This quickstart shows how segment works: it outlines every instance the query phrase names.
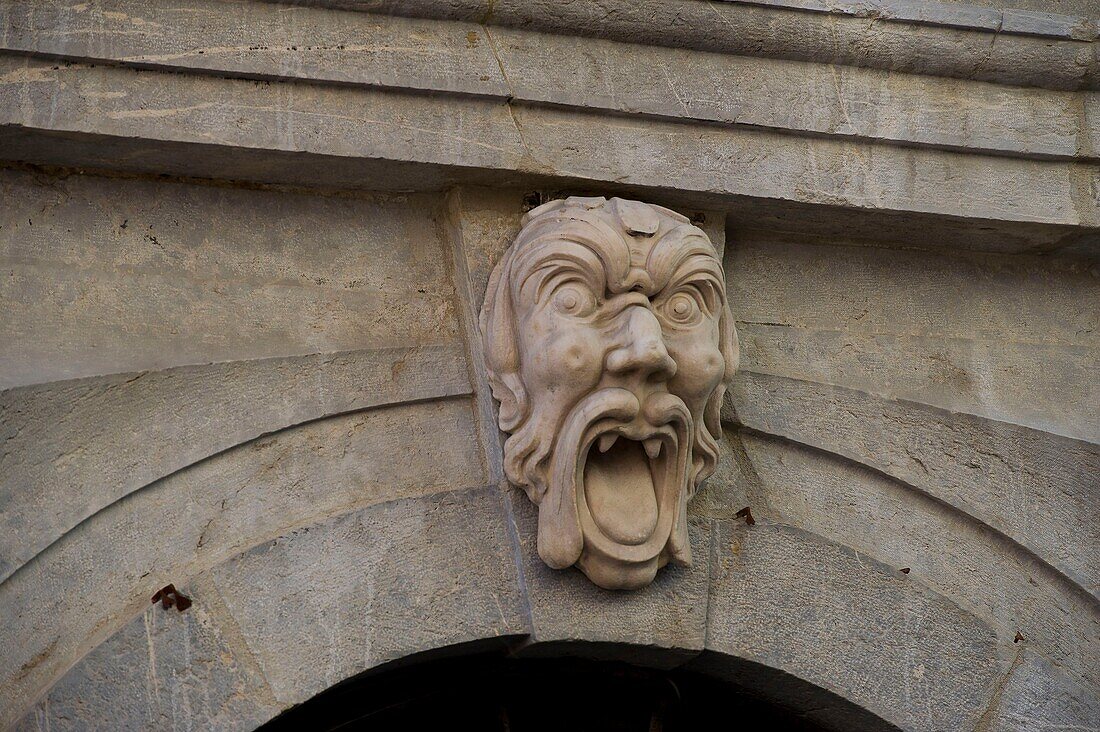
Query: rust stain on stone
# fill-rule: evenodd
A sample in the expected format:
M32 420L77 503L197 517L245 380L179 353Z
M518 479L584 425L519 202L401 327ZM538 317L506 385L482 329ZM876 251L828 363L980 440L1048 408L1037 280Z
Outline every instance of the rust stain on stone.
M180 613L186 610L192 605L191 599L177 591L173 584L169 584L155 593L151 599L152 604L156 604L159 600L165 609L175 606Z

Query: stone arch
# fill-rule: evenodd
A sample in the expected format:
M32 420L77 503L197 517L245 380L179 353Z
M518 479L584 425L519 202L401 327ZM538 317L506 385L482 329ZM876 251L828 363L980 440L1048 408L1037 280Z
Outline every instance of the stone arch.
M457 312L474 312L491 263L519 217L518 192L460 191L443 202L413 201L457 222L448 239L421 241L433 263L399 281L403 266L383 262L382 278L414 291L444 292L458 304L438 309L439 322L402 347L364 337L354 350L268 358L257 352L223 354L228 360L29 384L2 392L8 449L29 479L7 494L5 517L23 519L24 533L2 535L11 545L0 586L0 647L8 649L1 722L24 727L150 726L174 719L183 726L249 729L351 677L427 650L501 639L538 653L628 646L636 658L706 670L781 701L806 697L805 709L857 708L903 730L1010 728L1024 718L1070 723L1095 717L1089 661L1095 654L1094 557L1069 550L1096 528L1085 524L1100 459L1085 422L1040 420L1018 396L975 391L974 379L938 383L946 356L924 359L902 396L883 397L876 368L862 374L836 356L828 374L806 353L840 354L821 333L776 333L779 326L743 321L749 366L734 382L724 414L723 462L690 509L694 567L664 570L652 586L630 595L600 591L574 572L551 571L536 557L534 506L500 481L500 456L476 346ZM727 250L728 288L743 319L781 295L753 292L751 283L767 282L784 294L809 287L797 278L813 258L801 247L763 247L743 239ZM200 204L313 211L310 204L268 191L232 191L164 182ZM417 225L406 201L373 201L374 249L397 245L384 234ZM916 258L886 250L849 258L847 270L917 272ZM148 606L152 594L170 581L195 601L185 613ZM1001 261L1014 284L1038 265ZM83 182L65 182L72 200L100 195ZM142 181L112 181L101 188L140 194ZM321 213L355 215L355 206L326 202ZM70 502L64 484L59 475L82 488ZM953 259L940 278L958 285ZM751 505L755 526L736 516ZM454 254L454 271L433 261Z
M521 638L470 643L413 654L349 678L276 717L260 728L261 732L280 732L298 729L340 729L344 725L366 722L379 729L451 727L489 729L698 729L721 718L797 732L817 732L828 729L884 731L898 728L844 699L785 673L708 650L685 662L682 650L603 643L528 644Z
M491 486L385 500L302 525L201 569L180 567L175 575L195 604L185 612L140 606L143 596L106 614L118 627L61 675L22 723L27 730L48 717L54 730L75 719L74 729L99 719L138 726L184 717L193 728L214 725L248 730L362 672L421 652L492 640L521 645L530 656L567 654L634 659L648 665L689 667L728 681L843 730L852 714L907 729L951 729L978 714L1006 668L993 627L894 568L812 532L777 524L696 518L691 531L700 559L691 569L672 568L647 589L629 594L604 592L576 573L550 570L538 560L533 544L534 511L519 492Z

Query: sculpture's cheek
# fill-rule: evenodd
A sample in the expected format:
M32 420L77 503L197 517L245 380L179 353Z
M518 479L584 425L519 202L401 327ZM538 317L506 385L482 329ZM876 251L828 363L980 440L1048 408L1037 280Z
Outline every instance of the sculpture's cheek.
M558 393L582 392L592 389L599 380L602 369L602 355L600 334L584 324L574 324L563 328L559 322L532 322L525 338L529 349L524 352L526 380ZM534 384L528 383L528 389Z
M669 385L670 391L678 395L691 405L696 402L700 407L719 384L725 372L725 362L721 351L718 346L716 334L713 338L704 333L695 333L682 336L671 340L668 345L670 354L677 364L677 373Z

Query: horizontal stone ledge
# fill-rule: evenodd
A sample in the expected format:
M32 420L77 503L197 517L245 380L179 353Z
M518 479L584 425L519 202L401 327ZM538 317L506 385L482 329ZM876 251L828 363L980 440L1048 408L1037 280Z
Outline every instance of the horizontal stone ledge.
M1007 222L913 212L855 209L844 206L714 194L609 182L581 181L523 172L492 170L273 151L216 148L196 143L175 143L0 127L0 150L19 150L23 158L37 163L0 162L0 167L51 175L185 182L224 188L227 183L239 188L327 194L424 191L439 192L461 185L509 190L518 197L533 192L546 200L574 195L621 196L649 201L680 210L725 211L725 222L738 241L743 236L762 236L755 227L766 226L768 236L796 237L803 243L834 245L838 240L857 246L897 246L923 250L1060 254L1089 254L1100 250L1100 229L1029 222ZM720 218L705 227L723 226Z
M62 149L46 150L46 159L35 159L35 150L17 138L22 134L96 135L138 145L139 151L121 149L109 167L128 167L151 147L169 143L201 144L223 169L213 177L240 178L227 162L236 150L272 151L434 166L450 171L480 169L480 181L507 186L509 172L567 183L676 190L710 200L707 207L722 208L721 201L746 197L863 209L915 212L972 219L1093 227L1100 225L1094 191L1100 168L1080 163L1029 160L869 144L703 124L599 114L465 97L201 77L97 66L56 66L44 61L0 56L0 132L8 138L0 147L0 158L50 163L87 164L67 157ZM160 172L180 173L178 164Z
M294 4L416 17L468 21L572 36L576 35L672 47L821 62L1056 89L1096 89L1100 83L1100 61L1089 44L1096 32L1096 20L1039 12L1013 10L993 11L1002 17L996 28L987 9L956 3L936 3L896 0L883 9L859 2L857 12L843 12L831 1L826 12L807 12L805 0L778 0L774 2L713 2L709 0L610 0L599 3L563 3L558 0L413 0L397 3L387 0L297 0ZM945 22L952 13L955 23Z
M1017 34L1090 41L1097 37L1096 23L1090 18L1053 12L977 6L955 1L939 2L932 0L879 0L871 4L864 0L719 0L720 2L748 4L786 9L838 14L889 22L899 22L933 26L942 26L1007 34Z
M248 24L240 24L241 5L200 0L183 14L165 0L107 0L75 10L67 3L0 0L0 20L8 29L0 43L4 50L44 58L267 80L290 80L472 95L586 109L806 133L824 136L1024 157L1092 160L1100 148L1100 130L1091 119L1100 115L1096 96L1027 88L822 63L743 56L483 26L465 22L427 20L305 8L288 13L285 7L259 3L248 5ZM661 69L659 76L637 73L640 66Z

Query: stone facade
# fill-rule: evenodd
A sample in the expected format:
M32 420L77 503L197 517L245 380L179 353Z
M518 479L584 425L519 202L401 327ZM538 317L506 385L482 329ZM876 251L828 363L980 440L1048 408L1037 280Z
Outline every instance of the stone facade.
M730 681L827 729L1024 730L1100 728L1100 91L1099 14L1092 0L1008 0L852 2L697 0L520 1L0 0L0 729L252 729L347 678L417 653L499 641L519 657L574 653L692 669ZM479 317L491 275L533 207L570 196L618 197L662 206L700 227L722 259L726 299L740 342L740 363L721 406L718 468L687 505L691 566L668 565L644 588L611 592L539 559L537 507L509 481ZM149 603L170 582L194 602L183 612Z

